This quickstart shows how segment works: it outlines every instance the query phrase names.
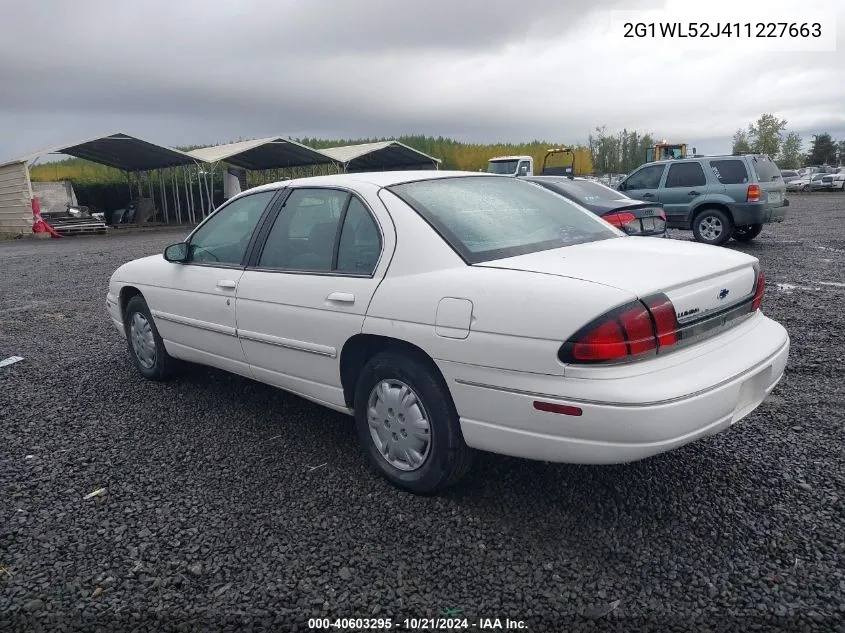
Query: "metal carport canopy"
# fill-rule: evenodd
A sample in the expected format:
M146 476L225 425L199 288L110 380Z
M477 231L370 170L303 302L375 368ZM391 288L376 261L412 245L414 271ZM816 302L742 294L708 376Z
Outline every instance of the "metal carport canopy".
M272 169L330 164L336 161L324 153L283 137L265 138L213 146L193 150L187 153L198 160L210 163L225 162L249 170L260 171Z
M21 158L17 161L29 162L48 154L58 154L67 155L130 172L139 171L147 171L156 169L195 164L198 160L183 152L156 144L122 133L115 133L80 142L42 150Z
M362 171L419 168L439 168L440 160L408 146L398 141L382 141L371 143L326 148L321 151L344 165L346 171Z

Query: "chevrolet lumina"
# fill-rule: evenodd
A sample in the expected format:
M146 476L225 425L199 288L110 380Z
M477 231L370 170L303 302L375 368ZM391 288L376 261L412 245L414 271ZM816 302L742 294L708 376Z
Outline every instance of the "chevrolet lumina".
M111 277L105 305L141 376L159 381L174 375L180 360L208 365L272 385L353 417L363 450L378 471L397 486L416 493L432 493L456 482L468 469L474 449L551 462L602 464L629 462L662 453L730 427L758 407L784 374L790 343L786 330L761 312L765 277L756 258L743 253L696 243L630 237L573 202L521 179L465 172L405 171L324 176L291 180L248 190L222 205L181 242L168 246L163 253L122 264Z

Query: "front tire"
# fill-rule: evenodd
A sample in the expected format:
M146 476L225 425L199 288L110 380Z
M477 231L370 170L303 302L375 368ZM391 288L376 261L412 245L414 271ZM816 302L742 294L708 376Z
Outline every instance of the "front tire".
M354 404L356 427L362 447L374 468L394 485L410 492L423 495L432 494L455 484L467 471L471 462L472 451L464 442L456 409L447 387L437 370L413 355L387 350L375 356L364 366L357 383Z
M142 295L135 295L129 301L124 312L124 325L129 352L137 369L145 378L155 381L163 381L169 379L175 373L176 362L167 352L153 320L151 313Z
M743 242L749 242L758 236L761 232L763 228L763 223L759 224L754 224L736 228L733 233L733 238L738 241Z
M693 224L693 231L696 241L708 244L720 246L726 243L731 237L733 233L733 223L729 215L725 212L716 208L710 208L702 211L696 215Z

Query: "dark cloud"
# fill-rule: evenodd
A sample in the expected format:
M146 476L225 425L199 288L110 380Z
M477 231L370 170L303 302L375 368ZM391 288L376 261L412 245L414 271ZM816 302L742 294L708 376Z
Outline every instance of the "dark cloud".
M0 159L118 129L169 144L207 143L267 135L358 137L424 133L477 141L514 141L537 138L568 142L583 141L595 125L653 131L686 139L723 139L764 112L779 113L801 130L845 127L839 105L845 95L841 82L842 52L744 55L714 49L711 55L656 49L628 52L600 27L609 23L609 9L659 5L659 0L542 0L521 4L510 0L412 1L362 0L209 2L205 0L118 2L111 0L31 0L3 8L0 31Z

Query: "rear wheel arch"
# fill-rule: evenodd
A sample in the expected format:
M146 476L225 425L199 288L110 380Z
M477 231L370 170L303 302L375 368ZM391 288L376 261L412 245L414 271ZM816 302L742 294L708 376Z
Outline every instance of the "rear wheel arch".
M382 336L361 334L351 338L340 353L345 395L348 400L351 391L356 432L368 460L375 470L398 487L416 494L432 494L456 484L469 469L473 459L473 450L466 445L454 401L442 373L432 358L421 348L406 341Z
M734 232L735 224L735 219L731 209L726 205L712 202L703 204L694 210L691 223L691 228L694 234L696 241L721 246L729 240ZM721 225L721 232L717 238L713 239L706 239L706 233L701 231L700 222L709 212L716 217L716 221ZM711 221L710 226L715 226Z
M403 340L385 336L369 334L356 334L346 341L340 353L340 376L346 405L350 407L354 406L355 393L359 377L363 369L369 360L382 352L391 351L408 356L426 366L441 382L448 392L448 386L444 376L431 356L418 346Z
M706 202L695 208L692 213L692 222L694 223L698 217L704 212L708 210L718 210L726 214L733 223L735 220L733 214L728 206L724 204L713 202Z

